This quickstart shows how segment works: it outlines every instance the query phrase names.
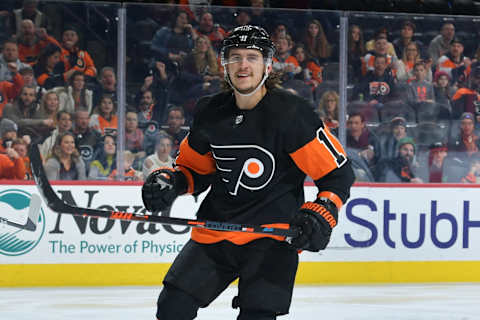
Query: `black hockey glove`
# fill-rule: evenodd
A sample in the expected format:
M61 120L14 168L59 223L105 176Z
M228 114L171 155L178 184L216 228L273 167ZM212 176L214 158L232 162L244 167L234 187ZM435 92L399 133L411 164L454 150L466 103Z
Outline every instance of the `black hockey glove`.
M187 181L185 176L181 171L177 171L172 168L162 167L152 172L147 178L142 187L142 199L145 207L148 211L153 212L161 210L164 210L172 205L177 196L185 193L187 189Z
M334 203L327 199L318 199L314 202L306 202L300 207L299 211L290 222L291 226L299 227L301 231L300 235L292 239L291 243L295 248L315 252L325 249L329 242L333 227L337 224L338 210Z

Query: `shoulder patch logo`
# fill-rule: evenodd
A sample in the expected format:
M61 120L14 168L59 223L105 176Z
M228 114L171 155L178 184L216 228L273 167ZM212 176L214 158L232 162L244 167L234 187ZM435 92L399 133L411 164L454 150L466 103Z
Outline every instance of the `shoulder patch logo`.
M231 195L236 196L241 188L251 191L261 190L266 187L273 177L275 170L275 160L272 153L262 147L255 145L227 145L223 146L215 145L211 145L214 160L215 158L217 170Z

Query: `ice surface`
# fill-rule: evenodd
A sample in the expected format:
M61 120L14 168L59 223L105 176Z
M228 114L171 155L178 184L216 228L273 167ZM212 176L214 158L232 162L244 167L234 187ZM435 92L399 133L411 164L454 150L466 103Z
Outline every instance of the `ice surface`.
M304 320L308 319L321 320L428 320L471 320L480 319L480 284L461 283L463 284L432 284L333 286L299 286L295 288L293 301L289 315L278 317L279 320ZM154 319L156 299L160 291L160 287L114 287L98 288L86 287L70 288L0 288L0 320L98 320ZM230 287L208 308L199 310L198 320L236 319L237 310L231 309L231 301L236 292L236 287Z

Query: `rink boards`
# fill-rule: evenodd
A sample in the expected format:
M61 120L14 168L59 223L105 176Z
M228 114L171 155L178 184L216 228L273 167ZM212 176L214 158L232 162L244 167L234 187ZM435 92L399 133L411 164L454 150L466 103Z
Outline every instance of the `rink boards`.
M463 282L480 281L480 201L478 188L464 185L357 185L352 190L351 197L340 213L339 224L335 229L329 247L320 253L302 252L296 281L301 284L435 282ZM166 226L55 214L43 204L35 231L24 230L0 223L0 286L53 286L152 285L159 284L172 261L189 238L189 228ZM142 213L140 186L132 184L122 185L118 184L72 185L58 184L53 187L62 199L78 206ZM20 225L25 217L30 194L38 192L34 185L0 185L0 218L17 219ZM201 198L196 202L192 196L183 196L176 201L169 215L177 217L193 218ZM315 199L316 187L306 185L305 189L306 199Z

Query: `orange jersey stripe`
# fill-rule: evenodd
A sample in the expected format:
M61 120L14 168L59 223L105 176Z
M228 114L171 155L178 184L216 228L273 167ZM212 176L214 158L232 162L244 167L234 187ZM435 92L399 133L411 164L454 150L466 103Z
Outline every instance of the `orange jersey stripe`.
M346 154L343 148L337 138L331 134L327 128L320 128L317 133L316 137L299 149L289 155L300 169L314 180L318 180L333 170L339 167L337 163L336 158L332 153L332 152L319 137L320 131L323 131L325 135L334 148L337 153L341 153L346 159Z
M177 165L186 167L194 171L199 174L203 175L207 175L212 173L216 171L215 160L214 161L211 151L203 155L191 148L188 142L188 135L181 143L180 145L178 158L176 160Z
M183 172L187 180L188 186L187 193L193 193L195 189L194 179L191 172L187 169L190 169L201 175L207 175L212 173L216 171L215 160L214 161L211 151L203 155L197 152L192 148L190 146L188 142L188 135L181 143L179 149L179 155L176 160L176 164L179 170Z
M265 234L260 234L244 232L229 232L198 228L193 228L191 235L192 240L200 243L207 244L216 243L225 240L233 243L238 245L242 245L257 239L264 238L266 237L281 241L285 240L285 237L281 236L276 236ZM290 226L287 224L278 223L276 224L261 225L265 227L282 228L286 229Z

